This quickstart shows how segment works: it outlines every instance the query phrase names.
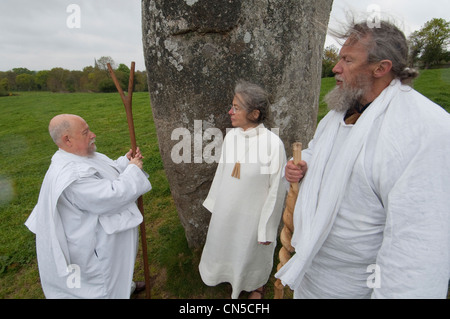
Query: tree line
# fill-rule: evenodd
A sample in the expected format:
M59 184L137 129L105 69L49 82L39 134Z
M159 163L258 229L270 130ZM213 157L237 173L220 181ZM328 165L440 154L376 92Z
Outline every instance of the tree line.
M130 68L123 64L119 64L118 68L111 57L102 57L95 61L94 66L86 66L82 71L76 70L69 70L57 67L50 70L32 71L25 68L14 68L10 71L0 72L0 96L10 95L13 91L40 91L63 92L116 92L117 90L107 68L107 63L110 63L118 80L126 91L128 87ZM134 82L134 91L148 91L146 71L135 71Z
M450 41L450 22L440 18L435 18L425 23L425 24L421 29L412 33L408 38L410 53L410 61L408 61L409 66L412 67L426 69L441 66L450 63L450 53L449 49ZM332 69L339 59L339 53L337 48L333 46L329 46L323 51L322 68L322 77L330 77L334 76Z
M111 64L114 69L115 63L111 57L102 57L95 61L94 66L87 66L81 71L71 71L58 67L50 70L36 71L31 71L25 68L17 68L4 72L0 72L0 96L8 95L14 91L32 91L71 92L115 92L116 88L108 72L107 63ZM419 30L414 32L409 36L410 56L409 66L419 68L432 68L450 62L450 53L448 49L450 44L450 23L443 19L436 18L429 21ZM334 76L332 69L339 59L339 53L337 48L332 45L324 49L322 61L322 77L329 77ZM148 91L146 71L135 71L134 86L134 91ZM123 88L127 88L130 71L126 65L120 64L114 71Z

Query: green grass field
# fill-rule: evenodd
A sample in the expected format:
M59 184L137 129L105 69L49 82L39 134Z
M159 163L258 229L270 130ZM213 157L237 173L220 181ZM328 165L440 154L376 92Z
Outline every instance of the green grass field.
M118 94L83 93L63 94L44 92L22 92L14 96L0 98L0 108L2 115L0 119L0 299L18 299L43 298L37 267L35 249L34 236L23 224L36 203L41 183L56 147L50 139L47 129L49 120L55 115L61 113L72 113L81 115L86 120L97 137L97 146L99 151L113 158L117 158L127 152L130 144L124 107ZM153 121L148 93L134 93L133 98L133 109L137 141L145 157L144 168L149 174L153 187L152 191L144 195L144 205L151 274L153 281L152 298L228 298L230 294L228 286L206 287L201 280L197 268L201 252L189 250L171 195L170 190L160 156L155 128ZM416 89L450 111L450 69L426 70L415 83ZM322 79L321 99L334 85L334 78ZM143 280L142 262L140 252L137 258L135 280ZM327 112L326 106L321 101L318 119L322 118ZM269 292L266 298L272 298L273 277L267 287Z

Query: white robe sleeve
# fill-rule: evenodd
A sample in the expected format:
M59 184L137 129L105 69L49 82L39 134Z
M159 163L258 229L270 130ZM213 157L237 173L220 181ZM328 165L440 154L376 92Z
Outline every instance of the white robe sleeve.
M207 197L203 203L203 206L207 209L212 213L213 213L213 211L216 200L219 190L220 184L222 183L223 179L223 174L226 160L223 158L225 154L224 149L226 144L227 136L226 136L221 148L221 153L219 162L209 191Z
M101 178L96 175L85 177L78 180L71 184L68 188L71 197L70 201L81 210L100 215L118 211L121 207L125 207L136 201L138 197L147 192L151 189L151 185L144 173L135 165L128 165L124 172L120 174L118 178L112 181L107 179Z
M219 163L212 183L207 197L203 203L203 206L207 209L212 213L213 213L216 200L218 192L219 186L221 184L223 177L223 163Z
M129 163L129 161L127 157L126 156L122 156L120 157L114 161L118 166L118 167L122 173L125 169L126 169Z
M278 145L276 151L272 154L268 171L270 173L268 194L262 209L261 215L258 227L258 242L275 242L277 236L278 228L281 218L285 194L284 188L282 186L282 177L285 165L286 165L286 156L284 146L280 140L278 144L278 139L272 138L272 145Z
M450 139L441 132L442 136L434 136L408 141L397 135L395 139L381 141L385 146L382 150L385 154L376 154L375 160L379 159L379 166L374 168L381 172L378 184L379 193L386 211L386 221L383 241L377 256L375 271L379 272L375 276L373 298L445 298L447 294L449 275L449 261L450 243L449 239L450 221L450 197L448 193L448 187L450 183L450 171L448 167L450 160ZM405 152L405 147L399 146L406 143L411 146ZM386 162L386 158L390 158L390 163ZM430 134L424 132L423 136Z

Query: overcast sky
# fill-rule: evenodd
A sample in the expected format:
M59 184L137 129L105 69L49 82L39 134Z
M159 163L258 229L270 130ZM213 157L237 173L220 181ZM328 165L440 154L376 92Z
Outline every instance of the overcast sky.
M141 27L141 0L0 0L0 71L6 71L18 67L24 67L33 70L49 70L54 67L61 67L71 70L82 70L85 66L94 65L94 59L110 55L117 64L123 63L128 66L135 60L137 70L145 70L142 48ZM346 16L350 11L356 18L369 14L374 15L373 10L380 13L381 17L387 17L396 21L398 26L408 35L412 32L421 28L425 23L433 18L443 18L450 22L450 0L335 0L329 24L335 28L341 22L346 20ZM333 39L328 39L326 45L334 44ZM167 0L171 1L184 1L182 0ZM72 8L72 4L78 5Z

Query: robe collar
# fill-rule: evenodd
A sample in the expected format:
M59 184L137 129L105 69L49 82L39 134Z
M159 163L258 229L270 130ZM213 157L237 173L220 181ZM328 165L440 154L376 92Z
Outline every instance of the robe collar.
M249 138L259 135L262 131L260 130L265 129L265 127L263 123L262 123L257 126L253 128L248 129L244 131L242 128L236 128L237 132L244 137Z

